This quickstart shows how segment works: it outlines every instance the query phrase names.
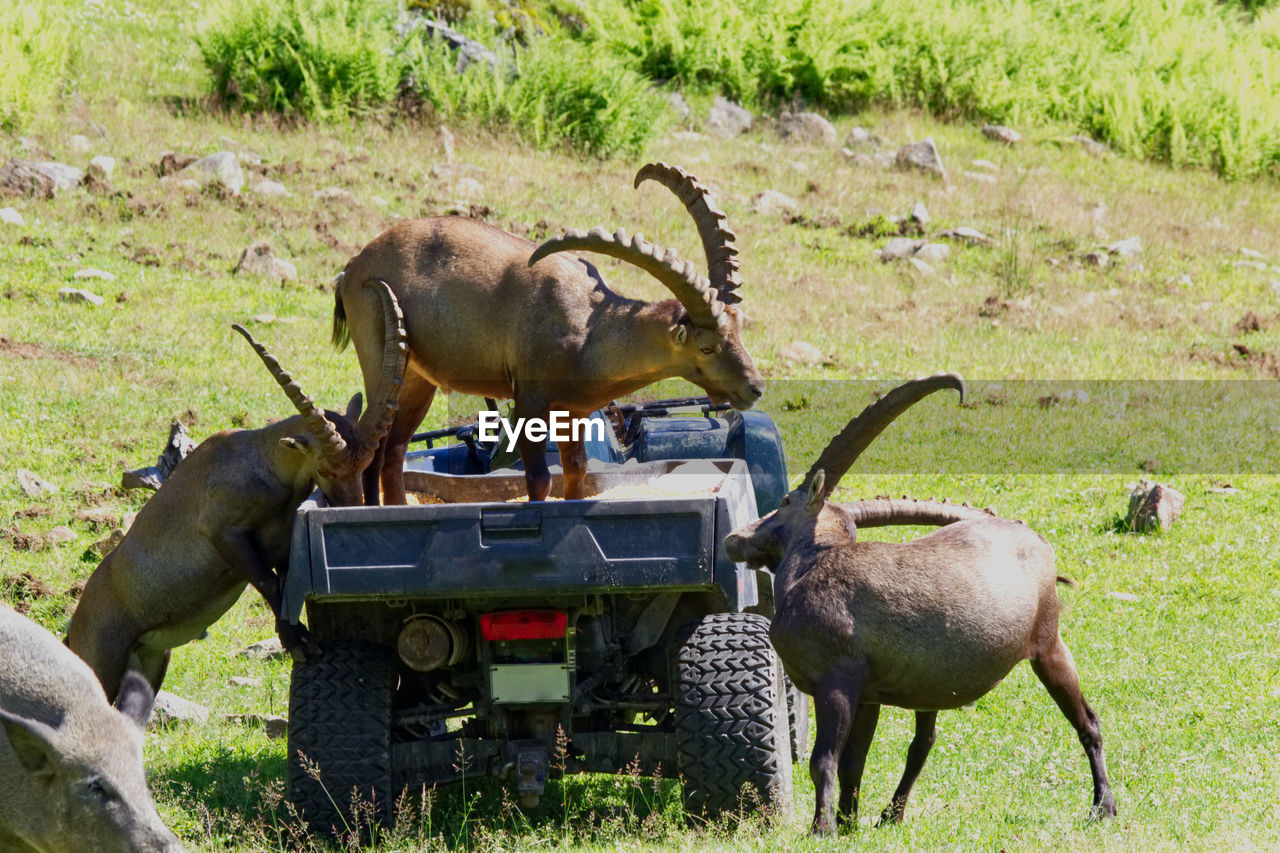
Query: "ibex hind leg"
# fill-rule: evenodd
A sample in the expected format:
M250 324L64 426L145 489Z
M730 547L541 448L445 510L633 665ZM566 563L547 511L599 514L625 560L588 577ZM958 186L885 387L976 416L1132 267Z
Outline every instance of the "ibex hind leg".
M1097 820L1116 816L1117 812L1114 796L1110 788L1105 764L1099 718L1085 700L1079 687L1077 670L1069 650L1059 635L1045 652L1031 659L1031 666L1067 719L1075 729L1088 758L1093 779L1094 797L1090 817Z
M880 710L879 704L859 704L856 708L849 737L840 757L838 773L840 792L837 820L840 824L852 824L856 822L861 784L868 752L877 727Z
M388 434L366 472L365 484L366 492L366 503L378 504L376 480L373 484L372 502L370 498L370 482L374 479L369 472L379 472L382 489L382 502L388 505L404 505L406 501L403 471L405 458L410 440L424 419L431 405L437 390L436 386L410 369L406 370L399 400L399 406Z
M814 835L832 834L835 830L835 798L839 763L850 733L864 676L860 673L856 675L837 671L818 682L814 695L814 707L817 729L814 748L810 762L810 773L815 789L815 810L811 829Z
M909 746L903 775L890 803L882 813L878 825L901 822L907 801L931 750L935 737L937 711L923 711L916 713L916 730Z

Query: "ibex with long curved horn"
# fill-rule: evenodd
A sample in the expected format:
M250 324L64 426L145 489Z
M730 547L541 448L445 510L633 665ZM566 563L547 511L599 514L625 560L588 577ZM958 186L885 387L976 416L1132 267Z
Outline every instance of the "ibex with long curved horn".
M864 764L883 703L916 711L916 729L902 779L880 821L898 822L933 743L937 711L969 704L995 687L1020 660L1030 659L1033 670L1079 735L1093 775L1093 818L1115 816L1117 807L1107 779L1098 717L1082 696L1073 659L1058 630L1059 606L1052 546L1024 524L994 517L987 511L940 503L877 500L842 506L826 500L844 473L888 424L922 397L948 387L965 394L963 380L951 373L905 383L863 411L825 449L800 486L785 497L777 511L727 536L726 551L733 559L775 570L775 614L769 635L793 683L815 698L817 734L810 765L816 796L813 832L826 834L835 830L834 792L839 779L838 818L855 819ZM947 524L943 529L906 543L855 542L858 525Z
M277 615L277 628L284 646L297 658L306 655L307 631L279 619L280 594L297 507L317 485L332 505L359 505L363 499L363 474L394 417L407 353L399 308L384 282L371 282L370 289L380 293L384 328L377 381L371 384L371 406L360 416L361 394L354 395L345 414L321 410L263 346L239 325L233 327L247 339L300 414L256 430L227 430L206 438L175 469L140 512L125 537L90 576L70 624L67 643L94 671L113 702L127 668L139 669L158 691L172 649L198 637L233 605L248 583L260 592Z
M410 357L399 411L376 461L366 474L366 502L378 503L378 471L385 503L404 503L403 464L408 442L425 415L438 388L494 398L513 398L515 418L545 418L552 409L580 418L612 400L662 378L680 376L702 387L714 399L747 409L762 395L764 383L740 340L738 259L734 236L703 185L678 168L659 163L642 167L634 184L651 179L676 192L696 223L707 259L708 276L635 234L572 231L539 245L466 217L439 217L404 222L384 232L348 263L335 288L334 344L354 343L367 388L378 380L382 320L374 302L360 290L363 282L376 277L389 282L404 311ZM670 289L676 299L652 304L625 298L608 289L596 268L582 258L559 253L581 250L597 251L638 265ZM543 443L521 436L517 440L531 499L544 500L551 488ZM581 497L587 457L582 443L560 443L566 498Z

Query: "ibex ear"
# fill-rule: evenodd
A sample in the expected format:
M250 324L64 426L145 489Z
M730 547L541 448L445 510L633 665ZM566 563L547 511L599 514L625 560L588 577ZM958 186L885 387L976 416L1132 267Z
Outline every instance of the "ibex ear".
M811 512L817 512L824 500L823 493L825 482L825 471L820 467L809 481L806 499L806 509Z
M284 447L304 454L309 452L312 442L309 436L303 435L291 436L280 439L280 444Z
M51 779L56 772L58 756L52 741L53 729L38 721L16 715L0 709L0 724L19 762L30 772L45 781Z
M348 421L354 422L359 419L362 409L362 393L356 393L351 399L348 404L345 414Z
M688 337L688 328L685 323L680 322L671 328L671 337L676 346L682 346L686 341Z
M155 696L149 683L140 673L131 670L125 673L115 704L116 709L140 728L145 728L150 718Z

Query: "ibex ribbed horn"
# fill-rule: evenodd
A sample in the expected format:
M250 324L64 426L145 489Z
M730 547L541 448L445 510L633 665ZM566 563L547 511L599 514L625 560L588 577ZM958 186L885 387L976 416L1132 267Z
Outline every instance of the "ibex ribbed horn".
M966 391L964 380L955 373L943 373L909 381L897 387L867 407L844 428L828 445L806 475L803 482L807 485L820 469L826 473L822 494L824 498L830 495L844 475L860 455L889 424L918 401L939 390L950 388L958 391L963 404Z
M401 308L388 284L380 279L370 279L363 286L376 290L382 300L384 341L378 394L376 398L368 400L368 404L357 425L357 432L364 447L361 455L371 457L391 427L399 407L398 402L408 358L408 347Z
M286 395L303 417L308 429L320 443L322 455L333 464L337 464L346 452L347 444L338 431L311 398L302 391L301 387L281 365L276 358L241 325L233 324L232 328L246 339L284 391Z

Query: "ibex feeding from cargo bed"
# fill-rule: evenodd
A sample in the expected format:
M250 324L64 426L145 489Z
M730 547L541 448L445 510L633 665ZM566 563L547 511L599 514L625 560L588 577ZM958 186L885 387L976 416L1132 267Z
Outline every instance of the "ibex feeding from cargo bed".
M801 484L768 516L729 535L724 543L731 558L775 570L775 614L769 635L793 683L815 698L817 735L810 766L817 796L812 831L825 834L834 831L833 798L838 775L840 819L855 818L864 763L883 703L916 711L916 727L904 773L881 822L898 822L932 745L937 712L971 703L994 688L1020 660L1026 659L1079 736L1093 773L1093 818L1115 816L1116 806L1106 775L1099 720L1082 696L1073 659L1058 632L1059 606L1053 550L1045 540L1023 524L933 502L864 501L847 509L826 499L856 458L894 418L924 396L945 387L965 391L960 377L945 374L905 383L866 409L828 445ZM948 523L943 529L906 543L855 542L858 524Z
M143 731L153 694L141 675L129 674L113 709L92 671L45 629L6 607L0 605L0 850L10 853L80 853L181 853L183 848L159 818L146 782L142 752Z
M247 339L300 414L256 430L229 430L211 435L185 458L140 512L125 537L90 576L70 624L67 643L98 675L109 697L115 697L126 668L138 668L158 691L169 659L169 650L199 637L234 604L248 583L260 592L275 613L282 643L296 657L305 657L307 632L279 619L280 595L296 509L316 485L333 505L359 505L363 498L363 473L392 420L407 356L399 310L389 289L381 282L370 282L370 289L381 294L384 334L377 382L370 382L370 407L360 416L360 394L352 398L345 415L319 409L264 347L240 326L233 327Z
M697 226L708 263L708 276L636 234L570 231L539 246L473 219L442 216L405 222L385 231L351 260L336 281L333 338L337 347L353 341L368 389L378 381L382 318L362 283L375 277L389 282L404 312L410 355L400 409L381 450L366 475L366 502L378 504L378 474L386 504L404 504L403 463L408 442L427 412L437 388L514 401L514 417L546 419L552 409L580 418L614 399L662 378L680 376L702 387L714 399L747 409L762 395L764 383L742 344L738 263L734 235L704 186L678 168L659 163L640 168L635 185L651 178L671 190L682 200ZM597 251L630 262L656 277L677 298L655 304L629 299L610 291L595 267L580 257L557 254L573 250ZM521 435L518 446L531 500L545 500L551 487L544 444ZM559 444L566 498L582 498L587 453L581 441Z

